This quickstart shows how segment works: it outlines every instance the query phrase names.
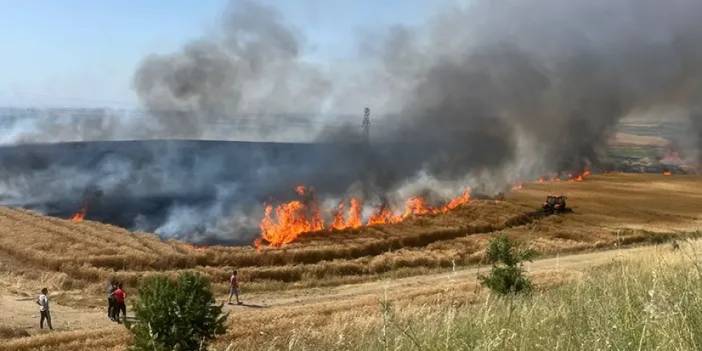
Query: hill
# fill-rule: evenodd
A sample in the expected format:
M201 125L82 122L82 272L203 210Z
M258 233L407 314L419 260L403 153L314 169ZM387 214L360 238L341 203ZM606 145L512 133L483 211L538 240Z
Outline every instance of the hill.
M481 262L486 241L496 232L502 232L536 249L543 255L563 255L579 251L611 248L624 245L695 236L701 220L696 203L702 194L702 177L634 174L605 174L592 176L581 182L529 183L507 195L503 200L474 200L446 214L416 217L399 224L379 225L353 230L309 234L282 248L266 248L215 246L205 247L174 241L163 241L151 234L129 232L121 228L90 221L76 222L44 216L22 209L0 208L0 294L18 299L32 297L40 287L49 286L56 303L64 308L83 311L102 307L104 284L111 277L127 283L128 291L134 291L140 277L153 274L172 274L182 270L202 272L212 279L218 294L224 295L229 272L233 268L240 270L246 299L255 298L255 306L270 307L270 302L297 304L297 296L309 296L313 300L336 287L406 277L421 277L413 281L422 284L423 276ZM573 213L545 217L533 214L548 193L566 193ZM325 323L324 315L332 318L338 308L349 308L332 304L313 312L315 323ZM363 295L364 306L373 306L379 291L362 289L358 292L348 291L342 295ZM63 335L72 343L75 326L57 323L63 331L51 337ZM312 318L303 308L291 312L294 320ZM232 327L229 338L237 335L251 337L248 332ZM420 290L416 293L431 300L437 292ZM18 326L33 334L38 331L30 324ZM119 349L123 343L110 334L111 342ZM255 318L251 322L264 328L266 321ZM546 273L545 282L561 281L563 277L551 279ZM104 346L113 345L104 340Z

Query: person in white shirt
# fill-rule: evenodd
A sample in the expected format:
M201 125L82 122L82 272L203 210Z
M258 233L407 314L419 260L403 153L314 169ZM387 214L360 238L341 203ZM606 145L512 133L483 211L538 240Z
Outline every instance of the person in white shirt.
M48 288L43 288L36 302L40 307L40 329L43 329L45 319L50 330L53 330L51 322L51 318L49 306L48 292Z

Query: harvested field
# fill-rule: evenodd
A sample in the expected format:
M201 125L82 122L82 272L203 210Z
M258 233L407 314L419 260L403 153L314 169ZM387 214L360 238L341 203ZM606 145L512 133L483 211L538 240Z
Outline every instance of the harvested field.
M200 271L208 275L216 282L225 282L231 268L236 267L254 290L264 290L270 287L301 287L354 282L389 272L408 274L415 267L421 272L428 269L478 263L486 240L492 232L503 231L546 254L599 248L645 241L660 241L678 233L697 232L701 219L696 206L702 194L700 177L627 174L594 175L583 182L528 183L522 189L508 194L505 200L476 200L447 214L417 217L398 224L379 225L355 230L315 233L303 236L299 241L281 248L267 248L257 252L253 247L197 246L175 241L163 241L150 234L129 232L120 228L89 221L79 223L43 216L24 210L0 208L0 252L20 270L54 272L56 288L101 290L102 283L111 277L133 286L146 274L165 274L184 269ZM574 213L556 216L532 215L548 193L566 194Z
M380 225L354 230L315 233L303 236L301 240L280 248L227 247L223 246L199 247L177 241L163 241L150 234L129 232L120 228L89 221L76 223L17 209L0 208L0 294L27 301L42 287L47 286L52 291L53 301L64 308L87 311L102 308L104 283L112 277L126 283L129 291L134 291L140 278L154 274L173 274L183 270L199 271L211 278L218 294L224 294L229 271L236 267L240 272L246 298L257 296L256 303L265 306L285 295L294 303L296 295L314 296L336 286L435 273L462 266L480 264L487 239L496 232L503 232L546 255L557 255L643 243L657 243L673 238L696 237L702 220L698 205L702 195L702 176L666 176L651 174L604 174L589 177L583 182L526 183L522 189L508 193L504 200L475 200L447 214L417 217L399 224ZM83 345L70 336L73 330L86 327L79 324L65 326L62 333L19 338L23 332L3 319L0 327L26 349L65 338L64 345ZM543 216L534 214L549 193L565 194L574 212L562 215ZM113 334L90 328L91 341L107 348L124 346ZM32 336L38 332L29 320L20 323ZM267 313L252 319L252 323L264 324ZM319 315L333 315L335 311L319 309ZM313 318L303 313L295 312L293 318ZM424 291L417 294L432 299L433 293ZM241 331L233 331L227 340L240 335ZM364 305L373 306L369 299Z

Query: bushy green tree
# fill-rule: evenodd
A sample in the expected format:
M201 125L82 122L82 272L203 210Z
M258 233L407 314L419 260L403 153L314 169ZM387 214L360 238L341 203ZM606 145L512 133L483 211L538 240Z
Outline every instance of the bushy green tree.
M204 350L206 345L218 335L224 333L225 329L224 325L227 315L222 313L222 304L216 305L208 280L204 276L187 272L179 275L176 281L162 276L148 277L141 285L139 289L139 296L135 308L136 321L126 325L134 334L133 350L147 350L151 351L172 350Z
M530 279L524 274L523 261L531 261L535 254L533 250L517 248L511 240L505 235L500 235L490 241L487 249L486 256L488 262L492 264L490 274L486 276L481 275L479 278L482 285L487 287L492 291L501 294L513 294L530 291L532 287Z

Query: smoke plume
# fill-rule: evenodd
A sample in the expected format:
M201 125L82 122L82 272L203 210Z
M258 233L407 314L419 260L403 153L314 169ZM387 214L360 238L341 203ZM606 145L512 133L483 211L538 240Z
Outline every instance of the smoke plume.
M226 122L235 124L250 115L257 119L263 116L281 114L314 114L319 112L330 83L317 68L300 60L302 48L297 34L274 9L248 1L236 1L230 3L215 33L189 43L179 52L166 55L153 55L146 58L135 74L134 85L140 99L148 110L163 126L165 135L171 138L202 138L205 132L218 123ZM263 136L270 134L268 124L261 123L256 133Z
M237 139L244 134L265 141L290 131L292 125L303 125L298 134L321 142L309 144L167 142L91 145L88 151L69 145L65 155L34 146L0 154L5 169L0 184L0 202L39 209L50 214L65 215L87 198L93 205L87 216L130 227L199 240L215 234L218 240L248 240L254 235L262 201L290 199L293 185L306 184L316 187L319 198L333 205L344 194L360 194L370 205L427 192L439 198L458 193L467 185L496 193L515 180L563 171L568 172L601 167L603 148L621 117L671 110L688 116L702 148L702 7L698 0L588 0L478 1L446 9L418 27L394 26L360 39L358 65L341 65L332 71L305 60L305 38L275 9L250 1L232 1L211 33L189 43L175 53L146 56L134 76L134 87L149 116L135 138L202 139ZM361 110L368 105L373 112L369 144L364 142L359 116L352 120L334 117ZM128 128L115 124L97 123L93 133L89 124L82 135L111 140L112 129L122 136ZM28 136L17 123L16 141Z
M392 140L430 140L456 146L439 148L427 161L433 173L451 172L453 176L475 168L475 157L462 158L471 150L479 150L485 159L477 163L495 169L501 160L511 165L527 158L542 160L537 172L581 169L598 161L600 152L618 120L627 115L666 105L687 108L695 121L699 104L702 61L702 24L695 14L702 10L702 3L688 0L675 0L671 2L619 0L605 2L538 0L534 1L479 1L467 7L453 9L435 19L425 28L392 29L388 32L382 54L383 64L391 82L403 82L413 87L401 96L401 118L398 129L386 137ZM530 146L527 150L515 148L519 139Z

